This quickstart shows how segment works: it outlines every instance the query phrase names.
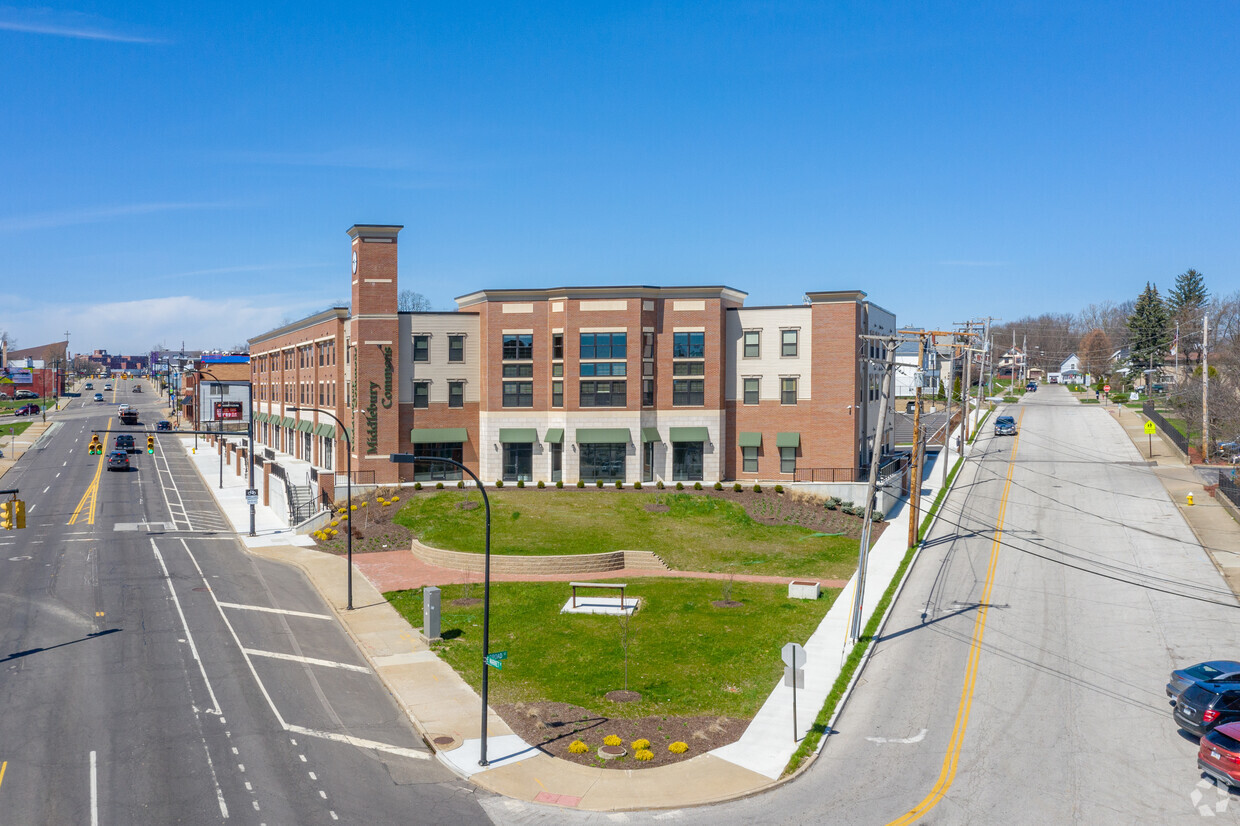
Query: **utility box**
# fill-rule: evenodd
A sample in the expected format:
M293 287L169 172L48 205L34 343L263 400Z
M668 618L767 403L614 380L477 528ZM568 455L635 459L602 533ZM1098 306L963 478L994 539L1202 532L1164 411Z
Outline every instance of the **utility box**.
M429 640L436 640L440 638L441 616L441 592L439 588L434 586L428 586L423 589L423 635Z
M820 598L821 592L821 587L819 582L798 580L789 583L789 590L788 597L792 599L797 599L816 600Z

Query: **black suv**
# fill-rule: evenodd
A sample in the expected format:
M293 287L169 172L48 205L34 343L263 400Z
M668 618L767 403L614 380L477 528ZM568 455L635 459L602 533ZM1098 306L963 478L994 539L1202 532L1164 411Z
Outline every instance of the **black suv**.
M1233 683L1198 683L1187 688L1180 697L1173 711L1173 717L1179 727L1200 737L1220 725L1240 721L1240 686Z
M133 453L138 452L133 435L124 434L116 436L115 445L115 450L123 450L127 453Z

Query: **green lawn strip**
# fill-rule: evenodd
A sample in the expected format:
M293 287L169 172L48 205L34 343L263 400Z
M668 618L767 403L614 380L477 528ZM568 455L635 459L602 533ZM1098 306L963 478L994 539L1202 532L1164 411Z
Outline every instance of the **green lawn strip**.
M1078 401L1083 404L1098 404L1101 402L1097 399L1091 398L1083 398Z
M878 631L899 586L920 544L909 548L865 628L861 638L849 654L817 717L785 768L783 777L795 772L806 757L815 752L828 726L855 673ZM963 460L958 458L949 473L946 484L941 488L933 504L919 527L918 542L922 541L955 479Z
M786 642L806 642L840 592L835 588L816 601L788 599L786 586L736 582L731 585L731 599L744 605L717 609L712 602L723 598L723 581L653 578L627 580L626 597L641 597L644 606L628 620L628 688L642 693L641 701L616 705L604 699L606 692L624 688L624 619L614 616L559 614L572 592L567 583L492 583L490 651L508 651L501 670L490 671L489 701L493 703L552 701L572 704L617 717L720 715L749 719L757 712L784 671L779 651ZM440 629L445 640L431 646L450 665L476 690L481 690L481 604L458 608L450 602L462 596L481 597L482 586L443 586ZM391 604L414 626L421 627L421 589L385 593Z
M33 422L29 420L24 421L12 421L0 422L0 448L5 446L4 438L11 434L15 436L24 432Z
M682 493L643 493L588 490L505 490L489 493L492 510L492 553L515 555L557 555L624 550L651 550L676 570L846 578L855 570L858 540L845 536L814 536L814 530L794 525L767 526L752 519L739 504L715 497ZM443 549L479 553L484 550L484 521L481 509L462 510L457 506L467 497L479 503L478 494L447 491L420 493L406 501L393 520L407 527L429 545ZM665 513L646 510L648 504L667 505Z

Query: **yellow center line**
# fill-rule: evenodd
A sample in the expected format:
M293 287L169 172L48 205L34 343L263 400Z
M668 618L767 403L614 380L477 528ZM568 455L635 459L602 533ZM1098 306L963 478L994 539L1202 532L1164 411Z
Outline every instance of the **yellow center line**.
M0 785L2 785L4 777L5 772L7 768L7 761L2 761L4 762L0 762Z
M952 733L938 778L930 793L912 809L892 822L888 826L905 826L925 815L939 803L953 783L968 722L981 654L981 646L1002 538L1002 532L1014 469L1014 460L1019 444L1019 428L1014 440L996 522L996 526L986 578L972 635L961 697ZM1022 409L1018 422L1024 417Z
M89 507L87 515L86 524L93 525L95 520L98 487L106 459L106 441L105 444L105 453L100 454L96 471L92 481L86 490L67 524L74 526L89 500ZM104 430L110 430L111 420L110 417Z

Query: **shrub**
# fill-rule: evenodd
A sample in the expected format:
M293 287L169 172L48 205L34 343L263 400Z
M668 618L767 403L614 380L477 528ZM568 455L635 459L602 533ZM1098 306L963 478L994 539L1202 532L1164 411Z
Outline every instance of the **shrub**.
M441 490L445 487L442 481L436 483L436 488L437 490ZM393 503L397 500L393 499L392 501Z
M648 749L640 749L635 752L634 756L637 761L648 761L653 759L653 752Z
M683 483L678 481L675 485L675 489L678 491L683 491L684 487Z
M722 491L723 490L723 486L721 482L717 481L714 485L714 490L718 491Z
M576 485L580 490L580 488L584 488L585 485L583 480L578 480L576 484Z
M842 504L842 508L850 509L855 507L853 501L844 501Z
M762 489L760 485L755 483L753 486L752 491L755 493L761 493Z
M640 738L631 742L630 746L636 751L650 748L650 741L644 738Z
M421 482L415 482L414 487L415 490L421 490L422 486Z
M703 486L701 482L695 482L693 486L695 490L699 491L703 489Z
M876 523L880 523L884 520L885 516L883 512L875 510L872 514L872 521Z
M600 480L596 480L596 488L602 489L603 485L603 480L599 479Z
M464 480L462 479L457 481L457 487L460 488L464 488Z
M390 503L396 503L400 501L399 496L391 496L389 500ZM439 487L441 488L444 486L440 482Z
M741 492L743 490L743 486L739 482L735 482L733 486L733 491L737 493Z
M574 754L582 754L589 751L589 746L584 742L579 739L572 742L569 746L569 751Z
M829 497L825 502L825 509L835 511L839 506L839 502L838 498L834 497Z
M525 483L523 479L519 479L517 482L517 487L519 488L523 488L525 487Z
M659 480L656 484L657 489L662 491L665 487L663 480Z
M616 735L607 735L603 741L604 745L611 746L617 746L621 745L622 741L620 737Z
M502 479L498 479L495 483L495 487L499 488L503 488L504 483Z
M538 480L537 484L537 488L539 489L543 489L545 488L545 484L543 480Z
M783 494L784 490L782 485L776 484L773 491L777 494Z
M622 481L618 480L615 483L615 488L619 490L623 488L623 484Z
M556 484L556 488L561 489L565 486L562 480L558 480L555 484Z
M677 741L669 744L668 748L669 752L676 754L684 754L688 749L688 744L682 741Z
M641 490L642 488L642 482L638 481L634 483L634 490Z

